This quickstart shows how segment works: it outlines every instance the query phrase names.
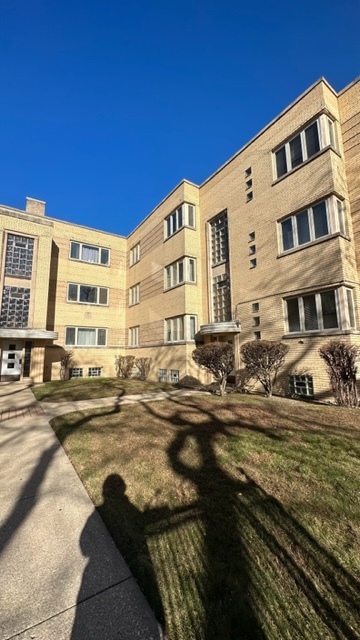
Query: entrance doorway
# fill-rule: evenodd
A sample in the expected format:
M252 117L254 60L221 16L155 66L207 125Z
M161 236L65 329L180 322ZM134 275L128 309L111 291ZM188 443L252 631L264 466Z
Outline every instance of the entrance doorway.
M22 342L4 342L3 345L1 363L1 381L15 381L20 380L22 369L22 352L23 346Z

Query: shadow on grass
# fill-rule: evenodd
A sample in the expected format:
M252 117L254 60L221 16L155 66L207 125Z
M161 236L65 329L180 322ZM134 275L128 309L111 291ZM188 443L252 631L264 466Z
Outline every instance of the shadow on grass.
M303 638L335 637L355 640L360 637L358 622L360 585L281 503L239 466L230 470L221 465L217 447L222 438L234 437L234 428L258 432L266 437L286 444L288 427L282 427L284 408L271 403L269 409L274 421L270 427L262 427L262 420L267 411L259 409L258 416L232 417L232 404L224 402L214 407L202 403L200 420L196 401L171 399L172 410L165 415L157 404L143 403L144 410L158 422L171 428L173 436L167 448L168 460L175 474L193 487L196 497L185 504L155 507L150 504L141 512L126 496L124 481L116 474L104 480L104 504L97 509L159 618L162 622L165 609L169 639L186 638L201 640L245 640L286 637ZM86 416L74 424L68 433L83 427L93 416ZM220 419L216 412L220 407L228 411L228 419ZM305 431L300 414L297 419L299 431ZM101 416L117 413L120 405L107 414L101 411ZM196 450L196 463L187 453ZM136 425L137 432L146 428ZM186 625L179 615L187 617ZM161 582L161 598L158 586Z
M219 463L216 448L218 439L230 434L227 428L211 410L205 411L206 421L201 424L192 424L189 415L189 403L183 405L177 398L175 410L169 419L176 428L175 436L168 449L169 460L176 474L191 482L196 489L198 500L195 505L203 525L204 565L201 588L204 611L204 631L198 636L207 640L232 640L266 638L262 623L261 599L265 567L261 576L259 552L265 553L269 560L279 563L285 571L295 590L299 592L319 621L319 628L313 637L321 637L321 630L334 632L334 636L354 640L359 637L355 629L360 611L359 606L360 585L306 530L296 519L289 514L279 501L270 495L239 467L236 475L230 475ZM291 619L286 621L286 613L282 613L279 620L267 624L276 628L273 637L286 636L291 626ZM196 445L199 463L195 466L184 461L186 449L191 442ZM154 406L147 405L146 410L159 417ZM255 425L251 429L266 432ZM279 609L284 604L280 600Z

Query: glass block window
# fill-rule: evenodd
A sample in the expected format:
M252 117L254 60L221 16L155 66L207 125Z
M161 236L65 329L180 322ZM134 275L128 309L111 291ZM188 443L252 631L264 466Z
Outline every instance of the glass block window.
M78 378L83 377L83 369L81 368L75 367L77 368L70 368L69 373L70 378Z
M306 375L289 375L289 390L291 395L303 396L308 397L313 397L314 395L313 380L312 376Z
M88 370L88 377L101 377L101 375L102 367L89 367Z
M34 250L34 239L28 237L11 234L8 234L7 239L5 265L5 275L11 275L20 277L31 278L32 274L32 269Z
M161 382L167 382L167 369L159 369L158 372L158 381Z
M4 286L3 290L2 303L0 318L0 327L19 328L27 328L29 319L30 292L30 288L17 287L13 286Z
M170 383L175 384L177 384L179 381L179 370L172 370L171 368L170 373Z
M228 226L227 213L224 213L219 217L211 223L211 245L212 265L215 265L219 263L224 262L228 260Z
M229 280L226 274L222 274L213 278L213 316L214 322L225 322L231 320L230 286L229 284Z

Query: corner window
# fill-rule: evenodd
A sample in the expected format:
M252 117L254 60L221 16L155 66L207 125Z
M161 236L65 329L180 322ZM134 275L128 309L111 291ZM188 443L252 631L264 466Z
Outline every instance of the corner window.
M107 329L103 328L77 327L65 327L65 345L68 346L94 347L99 346L106 346L107 342Z
M301 131L295 136L274 152L275 178L276 180L299 166L318 152L328 146L334 146L335 141L334 130L334 122L327 116L323 113L319 118Z
M134 326L136 327L131 327L129 330L129 346L138 346L139 344L139 326Z
M140 258L140 243L137 243L135 246L130 249L130 266L134 265L135 263L139 262Z
M190 204L184 203L174 211L170 215L165 218L165 238L169 237L175 233L180 229L186 226L191 228L195 228L195 206Z
M353 299L351 289L340 287L339 289L310 294L285 300L286 308L287 331L290 333L302 332L321 331L332 329L340 329L344 330L348 329L355 328L355 319Z
M165 319L165 341L169 343L189 341L190 340L194 340L197 329L197 316L193 315L186 315Z
M108 288L77 284L73 283L69 283L68 286L67 302L74 302L86 304L103 305L105 306L108 305L108 296L109 292Z
M281 233L281 251L284 252L305 244L309 243L317 239L337 233L345 234L345 229L343 207L343 202L334 196L331 197L287 218L280 223Z
M104 265L110 265L110 250L106 248L81 243L72 241L70 243L70 258L72 259L90 263Z
M139 283L135 285L129 288L129 306L131 306L139 303L140 301L140 285Z
M185 282L194 283L196 280L196 259L187 257L184 258L173 263L165 268L165 289L168 289L172 287Z

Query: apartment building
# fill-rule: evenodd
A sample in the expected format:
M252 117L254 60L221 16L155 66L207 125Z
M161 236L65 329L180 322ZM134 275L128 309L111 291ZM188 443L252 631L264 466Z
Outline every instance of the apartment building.
M338 93L322 78L305 92L200 186L184 180L157 206L127 238L46 217L44 202L27 197L25 211L6 206L0 206L1 252L1 301L0 322L1 380L29 378L34 382L60 378L60 358L70 349L73 353L72 376L114 376L116 356L123 354L152 358L150 378L175 382L187 375L207 379L190 358L196 343L226 340L234 345L237 370L241 372L240 344L253 339L282 340L290 347L278 391L325 398L330 393L325 367L318 354L319 345L336 336L360 346L360 290L359 285L360 227L360 79Z

